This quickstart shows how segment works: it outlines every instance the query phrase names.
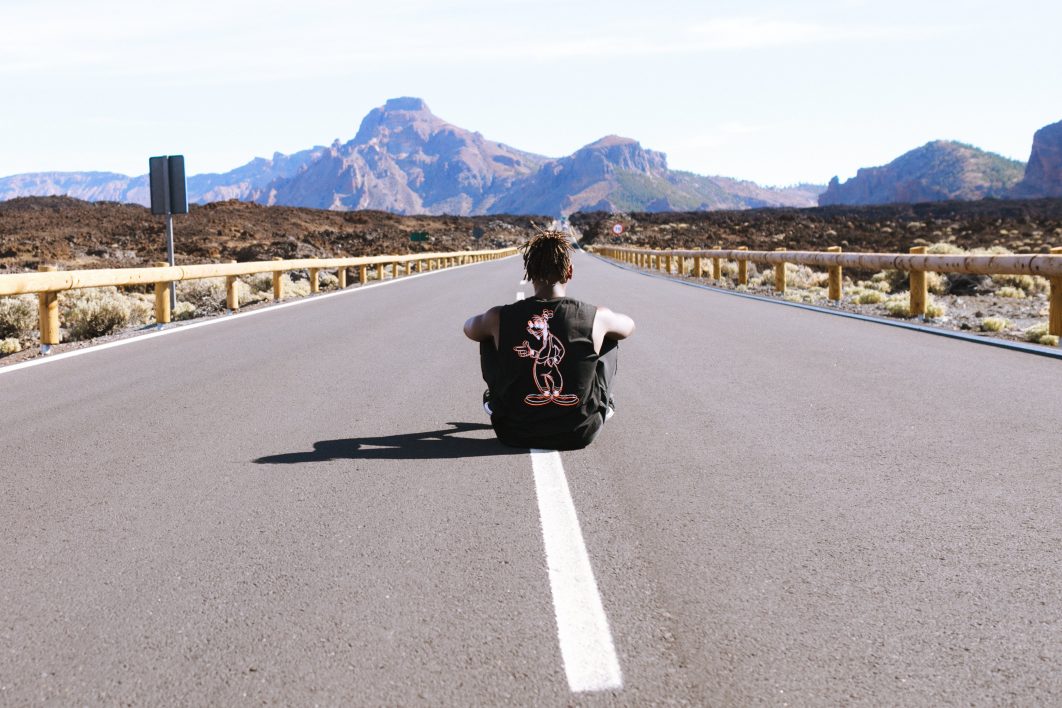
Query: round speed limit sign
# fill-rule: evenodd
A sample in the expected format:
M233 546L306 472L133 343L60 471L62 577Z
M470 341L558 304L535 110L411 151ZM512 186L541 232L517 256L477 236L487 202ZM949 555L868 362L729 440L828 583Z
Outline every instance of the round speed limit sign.
M616 235L620 235L624 233L625 229L624 225L620 223L616 223L612 228L612 232Z

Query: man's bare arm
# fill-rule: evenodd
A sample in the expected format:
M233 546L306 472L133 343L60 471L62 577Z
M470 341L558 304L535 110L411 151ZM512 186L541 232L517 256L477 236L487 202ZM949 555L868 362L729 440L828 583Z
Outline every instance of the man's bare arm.
M600 353L602 344L605 338L620 340L629 337L635 331L635 323L630 317L613 311L606 307L599 306L595 316L593 330L594 349Z
M468 338L478 342L493 341L497 347L500 319L499 315L500 307L494 307L482 314L471 317L465 323L463 329L464 333Z

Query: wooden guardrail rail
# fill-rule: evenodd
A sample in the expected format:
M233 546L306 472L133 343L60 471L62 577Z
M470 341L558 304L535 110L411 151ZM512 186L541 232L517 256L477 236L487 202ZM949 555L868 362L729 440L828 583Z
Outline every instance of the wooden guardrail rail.
M155 267L58 271L52 266L40 266L39 272L0 274L0 296L38 294L40 341L45 350L60 341L60 330L58 301L60 292L71 289L113 286L155 285L155 314L158 325L171 322L168 288L171 282L226 277L226 303L229 310L238 311L239 303L236 280L238 276L273 272L274 300L283 298L281 275L286 271L308 270L311 294L319 291L319 271L336 269L340 288L346 288L348 268L358 268L358 281L364 285L370 278L370 267L375 269L375 279L383 280L390 265L392 278L398 277L402 268L407 276L415 271L423 272L500 258L517 253L516 247L505 249L338 258L273 260L236 263L169 266L165 263L156 263Z
M928 299L926 272L979 274L986 275L1038 275L1050 280L1049 334L1062 336L1062 248L1052 248L1050 254L1016 255L928 255L924 246L912 247L909 254L877 253L843 253L839 247L831 247L828 252L806 251L749 251L744 246L737 249L675 250L659 250L612 246L595 246L592 250L604 256L646 268L672 272L673 260L678 260L678 275L685 275L685 259L693 258L693 276L702 277L705 259L712 259L712 279L722 280L722 261L736 261L738 284L748 284L747 262L776 265L775 290L786 291L784 264L791 263L829 269L828 300L839 301L842 295L842 268L851 268L869 271L897 270L910 272L910 313L915 316L925 316Z

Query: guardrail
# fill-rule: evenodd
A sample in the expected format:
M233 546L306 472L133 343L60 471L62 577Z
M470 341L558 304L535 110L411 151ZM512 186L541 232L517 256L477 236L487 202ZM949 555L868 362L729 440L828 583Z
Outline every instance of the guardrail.
M319 271L336 269L339 289L347 287L347 269L357 268L359 282L364 285L370 278L370 267L375 267L375 279L383 280L390 265L392 278L399 277L400 265L407 274L430 271L509 256L517 252L516 247L506 249L318 259L274 259L270 261L174 266L157 262L154 267L58 271L53 266L41 265L38 272L7 274L0 275L0 296L37 294L39 299L39 320L40 342L45 351L60 341L59 293L70 289L114 286L155 285L155 322L161 326L172 321L168 291L170 283L179 281L226 277L226 306L231 311L239 310L237 276L273 272L273 296L276 301L283 297L283 272L308 269L311 294L319 291Z
M724 250L721 246L705 250L658 250L611 246L596 246L592 249L601 255L644 268L657 269L671 273L677 264L677 275L686 275L686 259L693 258L691 275L703 277L705 258L712 261L712 279L722 280L722 261L735 261L737 265L737 280L739 285L748 285L748 262L783 266L775 269L775 291L786 291L785 263L827 268L829 273L828 300L841 301L843 284L842 268L851 268L868 271L897 270L910 272L910 314L925 317L928 300L926 272L979 274L986 275L1037 275L1050 279L1049 334L1062 336L1062 248L1052 248L1049 255L928 255L924 246L912 247L909 254L871 253L842 253L841 247L830 247L827 252L774 250L770 251L750 251L745 247Z

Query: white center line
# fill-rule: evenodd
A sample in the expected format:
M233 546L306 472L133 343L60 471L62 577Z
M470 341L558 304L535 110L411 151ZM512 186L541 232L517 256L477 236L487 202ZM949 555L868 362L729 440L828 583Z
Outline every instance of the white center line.
M531 456L560 649L570 690L574 692L617 690L623 688L622 676L612 637L585 546L559 453L554 450L531 449Z

